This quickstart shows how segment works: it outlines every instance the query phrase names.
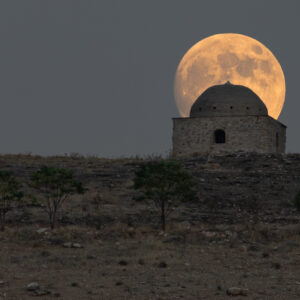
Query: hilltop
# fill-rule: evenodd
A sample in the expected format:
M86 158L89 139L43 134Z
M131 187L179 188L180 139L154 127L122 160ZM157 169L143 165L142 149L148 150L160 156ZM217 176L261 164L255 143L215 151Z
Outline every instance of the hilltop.
M52 233L48 228L47 217L41 204L35 201L35 196L25 183L26 201L8 215L8 229L0 235L0 299L24 299L44 292L44 299L59 297L66 299L225 299L228 287L237 286L245 290L251 299L295 299L300 298L298 256L300 247L299 232L299 216L292 203L295 194L300 188L300 154L270 155L234 153L229 155L180 158L186 169L197 179L199 202L180 204L170 216L166 233L160 232L158 212L148 203L136 203L134 197L137 193L132 187L132 180L136 171L141 165L153 159L136 159L132 158L112 159L78 156L45 157L26 155L0 155L0 170L11 170L22 183L29 182L30 175L42 165L71 168L88 189L86 195L73 197L65 206L59 216L59 227ZM26 285L35 281L39 282L40 290L27 292Z

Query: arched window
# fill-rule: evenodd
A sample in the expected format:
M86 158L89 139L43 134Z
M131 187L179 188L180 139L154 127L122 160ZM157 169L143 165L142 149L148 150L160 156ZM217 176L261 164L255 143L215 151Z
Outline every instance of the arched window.
M225 131L220 129L219 129L215 131L214 134L215 139L215 143L225 143Z

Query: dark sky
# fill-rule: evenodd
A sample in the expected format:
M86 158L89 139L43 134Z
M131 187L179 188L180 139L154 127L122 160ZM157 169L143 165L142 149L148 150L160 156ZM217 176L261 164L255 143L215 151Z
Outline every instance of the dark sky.
M300 0L234 1L143 0L87 0L76 1L58 0L9 0L0 2L0 36L1 40L0 55L0 153L21 153L30 152L43 155L63 154L72 152L111 157L157 154L165 155L171 150L172 117L179 116L173 97L173 81L177 66L183 55L193 44L212 34L230 32L248 35L260 41L272 51L282 66L286 80L286 101L279 120L288 126L287 152L300 152L299 124L300 48Z

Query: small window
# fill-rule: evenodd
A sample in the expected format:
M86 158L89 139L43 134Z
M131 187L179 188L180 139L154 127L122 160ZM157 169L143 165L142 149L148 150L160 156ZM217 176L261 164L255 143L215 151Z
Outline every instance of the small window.
M215 143L219 144L221 143L225 143L225 131L223 130L219 129L214 132Z
M233 106L230 106L230 109L233 109Z
M247 110L249 110L249 107L246 107Z
M216 106L214 106L213 109L216 110Z
M277 131L276 136L276 148L279 148L279 134Z

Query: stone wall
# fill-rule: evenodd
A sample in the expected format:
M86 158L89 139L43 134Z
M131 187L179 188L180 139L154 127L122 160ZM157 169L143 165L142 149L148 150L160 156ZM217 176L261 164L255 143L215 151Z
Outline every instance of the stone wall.
M232 116L228 117L212 117L190 118L173 118L173 155L177 157L189 155L196 153L217 153L236 152L240 151L245 152L270 153L285 153L286 131L286 127L279 122L268 116ZM225 131L226 137L226 141L223 145L215 143L214 133L216 129L221 129Z

